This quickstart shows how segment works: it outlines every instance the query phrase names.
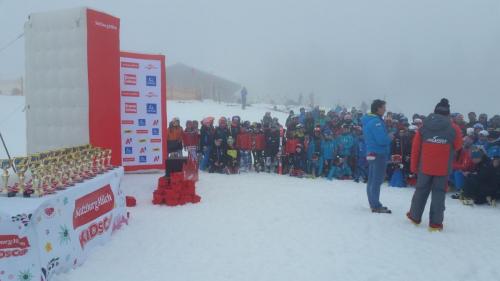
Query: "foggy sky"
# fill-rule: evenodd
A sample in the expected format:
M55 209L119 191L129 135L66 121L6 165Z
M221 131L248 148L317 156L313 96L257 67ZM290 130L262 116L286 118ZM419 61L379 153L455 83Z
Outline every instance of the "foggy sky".
M295 1L259 0L246 1L224 0L203 1L175 0L126 1L122 0L94 1L62 0L0 0L0 47L21 33L28 14L33 12L81 6L96 8L121 18L121 50L166 54L168 64L182 62L230 79L246 86L250 96L273 97L278 101L285 96L296 98L301 91L306 95L313 90L325 106L332 106L338 102L348 105L359 105L362 100L369 101L374 98L387 98L388 108L396 111L429 113L442 96L449 98L453 112L483 111L491 114L500 112L500 0L463 0L417 1L403 0ZM24 72L24 40L0 54L0 79L21 76Z

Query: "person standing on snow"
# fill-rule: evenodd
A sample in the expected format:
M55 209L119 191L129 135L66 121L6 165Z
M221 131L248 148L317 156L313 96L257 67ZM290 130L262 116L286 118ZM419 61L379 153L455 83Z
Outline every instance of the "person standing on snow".
M408 219L417 225L420 224L422 215L429 195L432 191L430 211L429 231L441 231L443 227L447 181L450 174L455 153L462 147L462 137L460 128L451 121L449 100L443 98L436 106L433 114L430 114L425 120L422 127L417 132L413 140L411 160L411 169L412 173L418 173L416 187L412 200L410 210L407 214Z
M246 87L242 87L244 88L241 91L241 98L242 108L244 111L246 107L247 97L247 93L248 95Z
M386 111L386 102L378 99L373 101L371 108L371 113L366 115L362 118L363 132L365 140L368 164L368 171L367 194L368 199L371 210L374 213L393 213L389 209L381 204L379 199L380 195L380 188L385 178L386 169L388 158L390 151L390 145L394 137L393 135L387 133L384 120L382 119Z

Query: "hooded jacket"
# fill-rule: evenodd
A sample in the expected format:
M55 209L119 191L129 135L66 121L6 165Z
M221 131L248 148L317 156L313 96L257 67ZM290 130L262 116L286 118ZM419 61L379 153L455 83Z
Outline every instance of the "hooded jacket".
M373 114L368 114L362 117L363 131L366 146L366 150L367 154L374 153L378 154L387 155L390 153L390 148L391 140L388 135L385 123L380 116Z
M411 173L421 172L424 174L434 176L446 176L450 174L454 157L454 153L460 149L463 143L460 128L451 122L450 118L446 116L438 114L431 114L424 120L423 127L418 130L413 141L411 159Z

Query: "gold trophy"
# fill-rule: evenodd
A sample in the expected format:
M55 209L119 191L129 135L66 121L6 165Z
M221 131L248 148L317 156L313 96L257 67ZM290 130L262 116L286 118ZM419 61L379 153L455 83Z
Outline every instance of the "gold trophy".
M106 162L107 157L106 152L104 149L99 148L100 154L100 158L99 158L101 174L106 172L107 171Z
M70 157L71 161L71 165L73 166L73 170L74 180L75 182L79 183L83 182L82 173L81 157L79 152L77 151L76 151L72 153Z
M101 174L103 173L102 168L102 151L98 148L92 148L91 151L93 166L93 172L96 174Z
M36 197L40 197L43 196L43 191L41 190L40 181L39 171L41 163L40 156L40 154L35 154L30 156L30 161L29 168L31 172L31 186L32 192L33 190L32 196Z
M28 168L29 162L29 158L25 157L16 157L18 158L14 158L13 163L14 161L14 167L16 168L17 172L18 179L17 194L20 196L24 196L26 186L25 183L25 174Z
M84 174L87 179L92 178L96 175L95 174L93 170L93 157L92 152L90 149L86 149L82 152L83 154L83 160Z
M73 160L72 161L71 153L68 151L66 151L66 153L63 158L63 167L64 167L63 171L65 175L66 181L66 186L73 186L75 185L73 180L74 176Z
M105 151L107 163L106 161L106 169L107 171L111 170L115 168L111 163L112 155L112 150L110 149L106 149Z
M11 161L8 159L4 159L6 160L1 160L0 164L1 166L0 167L3 171L2 176L2 185L0 191L0 196L8 196L9 190L8 186L9 176L10 178L9 171L8 171L11 167Z
M42 187L45 191L45 193L54 193L53 183L53 173L52 158L48 157L49 153L47 156L42 162L43 167L41 179L42 179Z
M56 189L59 190L65 190L66 188L64 182L64 172L62 162L61 153L59 152L60 153L56 153L56 157L54 159L54 167L55 165L54 171L54 175L56 178Z

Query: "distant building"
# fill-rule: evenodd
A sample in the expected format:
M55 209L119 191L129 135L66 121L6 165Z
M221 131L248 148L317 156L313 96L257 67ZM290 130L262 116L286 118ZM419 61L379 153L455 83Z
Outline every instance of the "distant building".
M20 78L19 79L5 80L0 80L0 95L15 96L22 96L23 94L23 80L24 79Z
M240 98L239 92L242 87L240 84L194 68L183 64L178 63L168 67L166 71L167 81L167 95L168 99L181 100L192 100L211 99L215 101L228 102L237 102Z

